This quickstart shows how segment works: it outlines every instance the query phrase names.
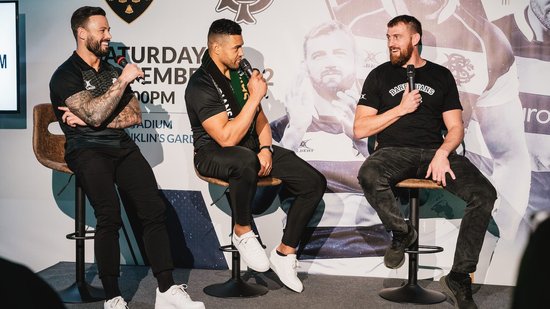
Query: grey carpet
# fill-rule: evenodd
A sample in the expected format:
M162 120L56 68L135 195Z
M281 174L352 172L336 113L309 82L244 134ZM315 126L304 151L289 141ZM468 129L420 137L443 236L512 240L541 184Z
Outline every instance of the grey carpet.
M248 282L256 282L268 287L269 291L266 295L253 298L235 299L223 299L209 296L202 291L204 287L214 283L221 283L230 278L231 274L230 270L176 269L173 274L177 283L189 283L188 292L194 300L204 301L207 309L214 308L228 309L233 308L243 309L250 308L381 308L453 308L452 303L448 300L442 303L431 305L402 304L390 302L381 298L378 293L381 288L386 287L399 286L403 280L395 279L299 274L305 285L305 289L300 295L284 287L273 272L269 272L261 274L251 273L243 273L243 278L250 278ZM154 309L156 281L148 267L140 266L122 266L121 270L120 285L123 296L129 303L129 309ZM513 287L505 286L483 285L475 287L474 299L480 308L495 308L504 309L510 307ZM61 262L37 273L55 289L59 291L74 282L75 265L70 262ZM100 285L95 266L86 264L86 271L87 282L99 287ZM102 302L79 304L67 304L67 308L83 309L102 308ZM435 290L441 291L439 283L428 280L420 280L419 285Z

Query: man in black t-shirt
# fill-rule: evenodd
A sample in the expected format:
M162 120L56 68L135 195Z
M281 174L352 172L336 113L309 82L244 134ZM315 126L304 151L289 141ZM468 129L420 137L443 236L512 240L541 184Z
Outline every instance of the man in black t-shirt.
M118 237L122 222L120 211L119 192L124 204L129 203L133 207L127 207L125 211L135 211L143 227L143 236L146 253L159 286L156 293L155 308L204 308L203 302L193 302L185 291L186 285L176 285L172 276L173 264L165 222L165 205L160 195L152 169L137 146L123 129L141 123L140 106L129 85L138 77L143 77L144 73L135 64L128 64L121 72L100 58L108 54L108 46L111 38L109 25L104 10L98 7L81 7L74 12L71 19L71 25L77 44L77 49L54 73L50 82L50 96L59 123L66 136L66 149L65 159L69 167L75 174L93 208L97 221L94 244L98 270L106 295L105 308L127 308L118 286L118 279L120 271L120 251Z
M420 22L412 16L402 15L394 18L388 23L387 38L390 60L372 70L365 81L356 112L354 127L355 138L361 138L376 135L378 144L375 152L365 161L359 172L358 179L368 201L376 210L383 224L393 235L392 245L385 252L384 263L388 268L399 268L404 262L404 251L417 240L417 232L403 218L392 192L392 186L406 178L430 178L467 202L457 241L453 266L449 275L441 278L443 287L453 299L459 308L477 308L472 298L470 273L475 271L496 196L496 191L489 181L468 159L454 153L464 136L461 106L455 82L450 70L420 57L419 48L421 44L422 30ZM407 82L406 65L415 65L415 89L410 90ZM447 130L445 138L441 136L443 128Z
M326 188L326 181L323 175L291 151L281 147L272 146L272 133L268 122L260 103L267 91L267 84L262 75L255 69L248 78L238 67L243 57L243 46L242 29L237 23L226 19L219 19L211 24L208 34L208 49L203 58L201 66L190 78L185 95L186 105L193 134L195 152L194 161L197 171L204 176L219 178L229 182L232 213L234 220L232 242L248 266L256 271L265 272L271 267L286 286L297 292L302 292L304 286L297 276L296 251L305 228L322 198ZM287 190L296 198L288 211L286 224L281 243L273 249L269 259L259 243L251 227L251 206L256 192L258 177L269 175L281 179Z

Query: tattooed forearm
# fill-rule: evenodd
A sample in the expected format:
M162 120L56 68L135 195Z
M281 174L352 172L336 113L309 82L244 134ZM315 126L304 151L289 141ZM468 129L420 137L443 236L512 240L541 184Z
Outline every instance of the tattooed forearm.
M113 84L103 95L94 98L90 92L86 90L77 93L73 95L66 100L66 104L72 112L89 125L97 127L101 126L104 122L112 113L118 105L126 87L120 80L116 80Z
M141 113L140 106L138 101L134 96L130 101L124 108L107 126L109 128L118 128L116 129L126 128L141 123Z

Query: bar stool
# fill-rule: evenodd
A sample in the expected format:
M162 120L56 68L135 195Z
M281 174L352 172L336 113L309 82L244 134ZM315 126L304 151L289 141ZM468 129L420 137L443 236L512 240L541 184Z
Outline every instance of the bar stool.
M58 292L63 302L68 303L78 303L93 302L103 300L105 296L103 289L97 288L90 285L85 281L85 245L84 240L93 238L95 237L85 235L95 231L85 231L85 194L76 177L75 178L75 232L66 235L67 239L75 240L76 246L76 281L66 289ZM49 131L48 127L50 123L57 122L53 109L52 103L44 103L34 106L33 111L33 150L38 161L44 166L57 171L73 175L74 174L68 167L64 159L65 149L64 150L65 138L64 134L54 134Z
M418 236L417 240L405 252L409 254L408 280L406 284L400 287L384 288L378 294L385 299L395 302L402 302L424 304L432 304L442 302L447 298L443 293L437 291L426 289L417 284L418 258L418 254L425 254L442 252L444 248L437 246L419 245L419 235L418 231L419 221L419 202L418 204L419 189L443 189L442 186L428 179L407 179L396 184L396 187L409 189L410 212L409 217L410 222L417 232Z
M213 284L206 287L203 290L206 294L217 297L223 298L254 297L266 294L268 291L267 287L254 283L245 282L241 277L240 260L240 255L237 249L231 243L230 245L220 246L219 250L225 252L231 252L232 256L232 274L230 279L223 283ZM211 184L221 186L226 188L224 193L231 208L231 202L229 194L229 183L220 179L203 176L195 169L197 176L201 179ZM281 184L281 180L270 176L259 178L257 185L259 187L276 186ZM231 216L231 230L235 224L235 220L233 216Z

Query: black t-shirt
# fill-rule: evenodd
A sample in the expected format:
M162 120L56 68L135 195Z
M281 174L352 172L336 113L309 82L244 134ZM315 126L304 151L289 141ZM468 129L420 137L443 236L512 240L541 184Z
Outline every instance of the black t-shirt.
M427 61L425 65L415 69L415 85L420 91L423 101L415 112L405 115L382 131L377 134L378 148L393 146L402 147L437 148L443 143L442 132L444 125L442 113L454 109L462 109L456 84L451 72L443 66ZM371 71L364 83L361 97L358 104L367 106L377 109L379 115L399 105L405 89L407 79L405 68L386 62Z
M81 91L89 91L94 98L104 94L118 77L120 73L116 68L102 60L98 71L89 66L75 51L71 57L60 66L54 73L50 81L50 98L53 105L55 114L66 137L66 143L65 147L67 153L79 148L114 147L125 148L138 147L123 129L113 129L104 127L129 103L133 95L132 89L128 86L117 107L110 117L105 121L105 125L96 128L89 126L80 126L72 127L64 123L61 119L63 112L57 109L61 106L66 106L65 102L67 98Z
M191 76L185 92L185 99L187 111L191 127L193 133L194 147L197 150L206 144L215 141L206 131L202 126L202 122L213 116L226 111L226 107L221 102L221 94L215 86L213 80L202 66Z

